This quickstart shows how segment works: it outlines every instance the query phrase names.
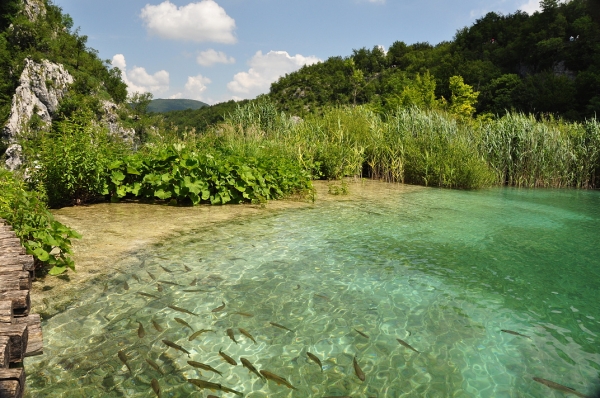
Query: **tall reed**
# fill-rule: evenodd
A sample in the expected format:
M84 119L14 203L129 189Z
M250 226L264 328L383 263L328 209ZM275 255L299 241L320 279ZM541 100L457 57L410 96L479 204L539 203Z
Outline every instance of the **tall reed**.
M501 118L489 121L465 121L441 111L412 108L399 109L383 118L364 107L339 107L326 109L322 115L312 115L301 121L278 112L267 102L256 102L240 108L204 138L234 154L249 156L280 156L294 160L311 172L314 178L338 179L347 176L360 176L422 185L470 189L493 185L506 185L529 187L570 187L593 188L600 184L600 124L595 119L580 123L570 123L549 119L538 121L530 116L509 113Z

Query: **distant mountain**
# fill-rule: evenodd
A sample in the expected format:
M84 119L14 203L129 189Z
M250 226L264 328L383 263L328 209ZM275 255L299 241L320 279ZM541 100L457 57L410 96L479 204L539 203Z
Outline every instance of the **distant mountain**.
M167 112L173 111L186 110L190 109L195 110L205 107L209 105L200 101L187 99L153 99L150 103L148 107L148 112L162 113Z

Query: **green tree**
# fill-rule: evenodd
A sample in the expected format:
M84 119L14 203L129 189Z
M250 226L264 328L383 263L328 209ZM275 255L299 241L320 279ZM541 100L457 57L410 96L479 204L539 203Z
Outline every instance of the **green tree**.
M452 76L450 79L450 89L452 93L449 109L450 112L459 116L466 117L471 117L475 112L475 105L480 92L474 92L472 86L465 84L461 76Z

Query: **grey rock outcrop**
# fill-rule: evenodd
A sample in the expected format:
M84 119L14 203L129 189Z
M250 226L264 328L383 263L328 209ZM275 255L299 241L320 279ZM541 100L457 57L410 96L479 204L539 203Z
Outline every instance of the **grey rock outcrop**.
M58 110L59 102L67 92L69 85L73 83L73 77L66 71L62 65L52 63L46 60L38 63L26 58L25 67L20 78L20 84L12 100L11 112L7 123L2 132L2 139L9 143L14 143L17 137L29 124L34 114L38 116L43 124L48 125L52 122L51 116Z
M102 116L100 122L108 128L110 134L119 137L127 142L133 143L135 136L135 130L132 128L126 128L122 127L119 123L119 117L117 113L118 107L115 103L106 100L101 102L102 106Z
M22 147L18 144L11 144L7 149L5 153L6 159L5 164L7 169L12 171L16 170L20 168L22 164Z
M44 16L46 13L46 9L43 1L39 0L23 0L23 4L24 6L23 10L28 19L33 22L40 16Z

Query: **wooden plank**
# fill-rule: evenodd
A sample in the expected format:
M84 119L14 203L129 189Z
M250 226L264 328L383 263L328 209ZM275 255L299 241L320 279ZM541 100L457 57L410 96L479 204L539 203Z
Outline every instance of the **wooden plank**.
M8 246L6 247L0 247L0 250L5 254L26 254L25 249L21 246Z
M24 266L23 264L2 264L4 265L0 265L0 274L8 274L17 272L23 272L25 271Z
M23 390L19 382L15 380L5 380L0 382L0 398L23 398Z
M15 290L31 290L31 278L29 272L22 271L17 273L10 273L0 274L0 292L5 292Z
M24 356L27 357L35 356L43 354L43 337L41 325L41 319L39 314L30 314L29 316L21 318L16 318L16 324L26 324L28 327L28 341Z
M19 291L0 292L0 301L6 300L10 300L12 302L13 314L16 317L28 316L31 305L30 300L29 290L17 290Z
M28 342L28 325L24 324L16 324L12 325L4 324L0 324L0 336L6 336L10 338L10 362L22 362L25 355L26 349Z
M0 368L8 368L9 366L10 354L10 338L7 336L0 336Z
M16 368L14 369L0 369L0 379L3 379L0 382L0 398L8 397L13 398L22 398L25 386L25 373L23 368Z
M23 264L24 270L29 271L33 271L35 267L35 263L33 257L34 256L15 253L0 253L0 267L7 265Z
M0 235L0 247L13 246L21 246L21 241L12 234L14 236L6 236Z
M13 304L12 301L6 300L2 301L0 301L0 323L6 323L10 324L14 323L13 306L12 308Z

